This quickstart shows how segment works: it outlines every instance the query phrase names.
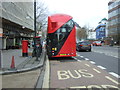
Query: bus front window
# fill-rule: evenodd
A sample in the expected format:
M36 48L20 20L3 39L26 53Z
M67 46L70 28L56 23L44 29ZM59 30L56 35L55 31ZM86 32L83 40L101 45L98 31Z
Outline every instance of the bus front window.
M55 33L54 37L54 41L56 41L58 43L62 42L69 34L73 28L74 27L74 23L73 20L69 20L69 21L59 28Z

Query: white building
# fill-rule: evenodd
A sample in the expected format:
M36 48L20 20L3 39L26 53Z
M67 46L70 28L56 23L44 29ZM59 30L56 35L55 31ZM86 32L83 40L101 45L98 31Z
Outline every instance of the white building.
M96 39L96 32L92 30L89 30L88 33L88 37L86 38L91 39Z

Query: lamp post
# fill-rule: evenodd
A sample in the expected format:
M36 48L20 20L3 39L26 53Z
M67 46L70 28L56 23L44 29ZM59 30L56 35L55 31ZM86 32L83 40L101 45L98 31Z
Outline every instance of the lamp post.
M36 0L34 0L34 26L35 36L36 38Z
M33 56L36 56L36 38L35 40L36 36L36 0L34 0L34 39L33 37L34 41L34 45Z

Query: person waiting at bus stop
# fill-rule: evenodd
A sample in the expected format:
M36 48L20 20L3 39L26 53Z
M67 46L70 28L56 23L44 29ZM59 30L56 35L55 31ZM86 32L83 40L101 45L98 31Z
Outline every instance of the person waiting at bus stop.
M40 56L42 52L42 45L40 41L41 41L40 38L41 37L37 37L33 39L36 39L36 42L33 42L32 46L34 46L33 54L33 58L35 55L36 57L40 57ZM35 43L35 44L34 45L34 43Z

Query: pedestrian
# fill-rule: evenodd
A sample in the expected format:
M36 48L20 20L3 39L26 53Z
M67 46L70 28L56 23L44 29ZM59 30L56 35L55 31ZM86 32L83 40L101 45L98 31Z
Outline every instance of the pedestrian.
M30 42L28 40L28 46L30 49Z
M32 47L34 47L34 40L32 43Z
M110 46L113 46L114 45L114 41L112 39L110 42Z
M101 42L103 46L105 42L103 41L105 40L101 41Z

